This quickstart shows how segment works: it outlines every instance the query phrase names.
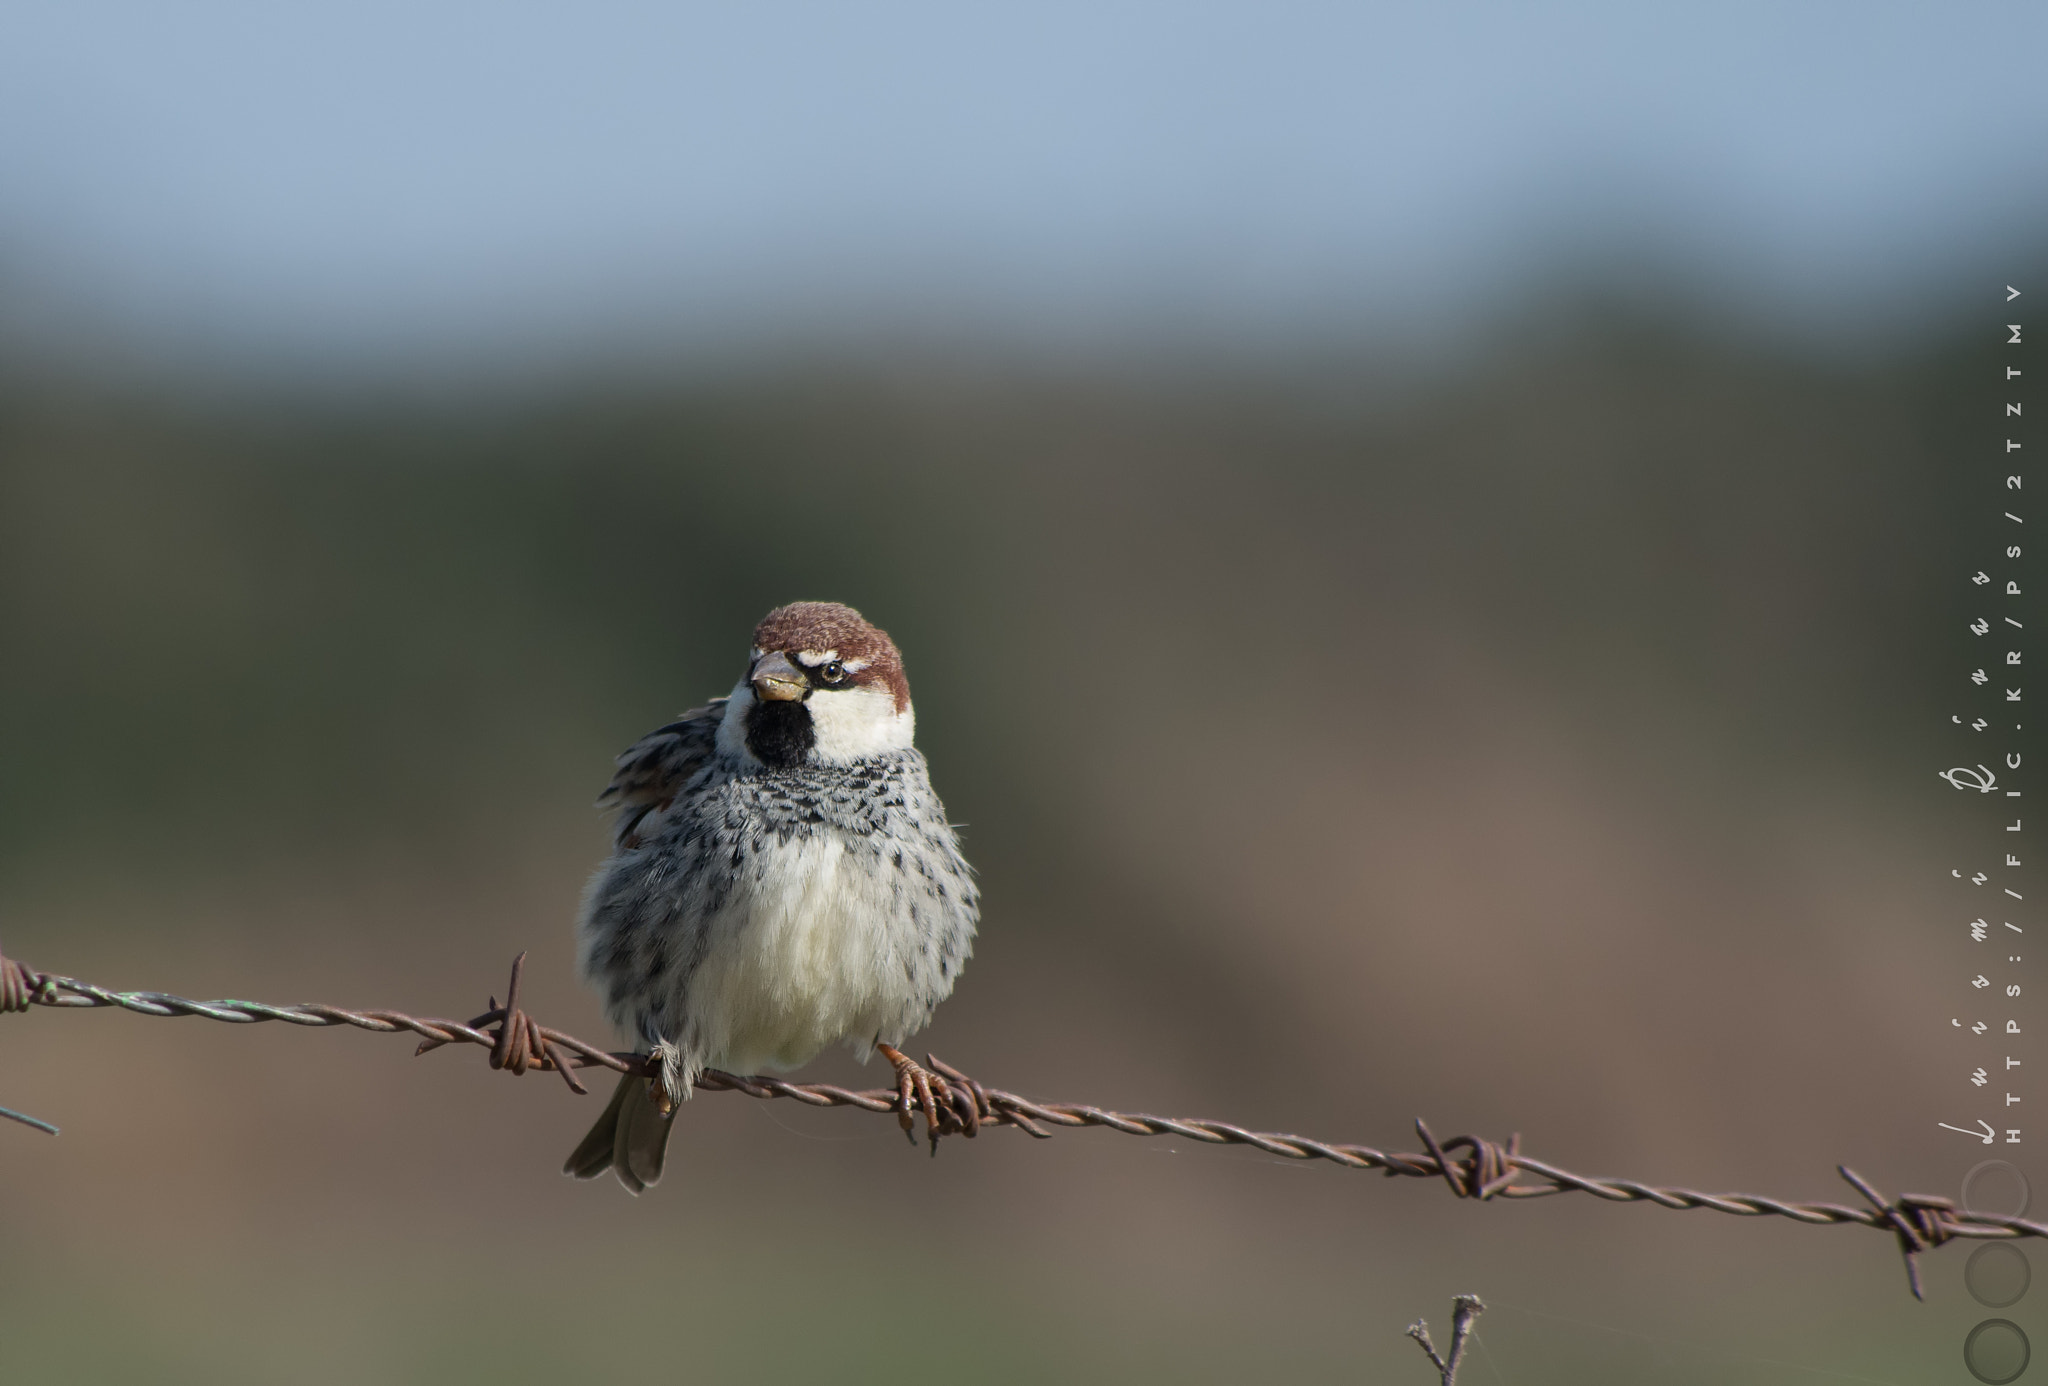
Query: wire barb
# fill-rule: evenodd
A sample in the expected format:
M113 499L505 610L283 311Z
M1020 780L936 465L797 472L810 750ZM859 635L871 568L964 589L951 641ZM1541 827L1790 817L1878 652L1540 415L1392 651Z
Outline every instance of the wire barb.
M1513 1196L1526 1196L1531 1190L1514 1191L1514 1181L1518 1168L1520 1133L1512 1134L1506 1148L1476 1136L1457 1136L1439 1146L1424 1121L1418 1118L1415 1123L1416 1130L1455 1196L1485 1201L1504 1191ZM1445 1150L1467 1148L1471 1153L1466 1159L1454 1162L1445 1154Z
M1836 1167L1842 1178L1858 1190L1881 1216L1878 1225L1888 1226L1895 1232L1907 1273L1910 1288L1915 1299L1924 1301L1916 1256L1960 1234L1954 1201L1945 1198L1921 1195L1904 1195L1895 1204L1881 1197L1869 1183L1845 1165Z
M1781 1217L1808 1225L1858 1225L1892 1232L1902 1251L1913 1293L1921 1296L1916 1256L1956 1238L1993 1239L2048 1237L2048 1224L1959 1208L1947 1198L1907 1193L1889 1201L1844 1165L1838 1171L1869 1203L1867 1209L1827 1203L1795 1203L1754 1194L1717 1194L1576 1174L1522 1153L1519 1132L1504 1145L1471 1134L1439 1141L1422 1120L1415 1124L1426 1153L1388 1153L1363 1145L1330 1143L1287 1133L1255 1132L1221 1121L1115 1112L1084 1104L1042 1103L983 1085L929 1054L928 1067L946 1080L947 1099L938 1104L948 1131L1010 1125L1038 1139L1050 1139L1053 1128L1099 1127L1136 1136L1170 1136L1207 1144L1248 1146L1277 1157L1443 1181L1456 1197L1488 1201L1584 1193L1606 1201L1650 1203L1673 1210L1703 1208L1741 1217ZM237 1000L197 1001L157 992L117 992L65 976L42 973L0 955L0 1014L41 1006L61 1009L116 1008L151 1017L196 1016L239 1025L265 1021L418 1035L420 1054L454 1043L487 1048L491 1067L520 1075L530 1070L555 1070L575 1093L587 1093L575 1072L593 1067L654 1078L657 1065L645 1054L611 1052L538 1023L519 1007L524 952L513 963L502 1007L493 997L484 1013L464 1022L385 1011L354 1011L321 1004L279 1005ZM847 1107L894 1116L902 1105L897 1089L856 1090L706 1070L695 1085L700 1090L737 1092L760 1100L785 1099L816 1107ZM51 1124L0 1107L0 1115L53 1133Z

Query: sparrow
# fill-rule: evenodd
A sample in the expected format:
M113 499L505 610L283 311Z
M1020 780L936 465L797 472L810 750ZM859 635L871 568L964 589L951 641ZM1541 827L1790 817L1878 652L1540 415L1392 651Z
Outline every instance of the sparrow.
M934 1152L941 1129L975 1129L973 1098L903 1055L897 1045L925 1025L951 991L971 951L979 910L978 889L913 739L914 715L902 658L890 637L844 604L799 601L771 611L755 628L746 672L730 692L641 737L621 754L598 806L616 808L613 849L584 892L577 928L580 973L602 994L608 1017L653 1060L659 1076L624 1075L605 1113L565 1163L564 1173L590 1179L610 1170L636 1195L659 1180L676 1108L707 1068L735 1074L794 1069L831 1045L844 1042L862 1062L879 1049L896 1069L900 1122L908 1133L913 1106L923 1109Z

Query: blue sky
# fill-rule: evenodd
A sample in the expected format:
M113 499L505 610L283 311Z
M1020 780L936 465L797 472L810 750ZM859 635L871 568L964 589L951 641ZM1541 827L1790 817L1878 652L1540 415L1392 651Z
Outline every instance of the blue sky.
M1552 274L1646 251L1761 314L1885 316L1884 306L1956 291L2048 227L2048 5L1239 4L561 3L64 3L0 4L0 281L16 300L75 311L162 346L401 357L653 331L689 339L921 318L1053 334L1191 323L1224 336L1331 326L1370 333L1480 314Z

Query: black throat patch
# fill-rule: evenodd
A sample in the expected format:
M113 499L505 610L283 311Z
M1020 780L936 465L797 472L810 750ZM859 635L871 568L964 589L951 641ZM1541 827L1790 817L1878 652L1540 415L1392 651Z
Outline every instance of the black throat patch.
M748 750L770 768L785 769L799 765L816 745L816 733L811 713L803 701L759 701L747 710L745 721L745 742Z

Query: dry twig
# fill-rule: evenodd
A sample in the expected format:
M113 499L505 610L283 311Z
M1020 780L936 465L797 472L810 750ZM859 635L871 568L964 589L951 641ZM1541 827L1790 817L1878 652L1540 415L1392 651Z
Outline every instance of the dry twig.
M1419 1319L1407 1328L1406 1333L1417 1341L1441 1374L1441 1386L1455 1386L1456 1373L1477 1317L1485 1308L1483 1302L1475 1295L1459 1295L1454 1297L1453 1339L1448 1356L1439 1355L1431 1339L1426 1320Z

